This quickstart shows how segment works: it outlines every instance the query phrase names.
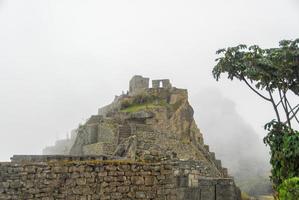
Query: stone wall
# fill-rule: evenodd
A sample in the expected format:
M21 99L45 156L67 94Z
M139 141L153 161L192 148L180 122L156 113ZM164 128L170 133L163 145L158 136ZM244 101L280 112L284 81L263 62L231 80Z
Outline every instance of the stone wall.
M137 199L157 199L174 200L178 199L193 200L239 200L239 191L235 186L233 180L229 178L224 178L214 179L202 178L200 170L191 167L195 165L184 165L189 167L181 168L180 162L146 163L131 162L123 160L91 160L92 157L63 157L59 156L57 160L56 156L46 157L47 162L36 162L44 160L40 156L38 160L34 161L34 156L15 156L12 163L0 163L0 199L24 199L28 200L35 199L49 200L54 199ZM28 158L31 158L30 163Z
M149 78L146 78L139 75L136 75L130 80L129 85L129 93L132 94L136 94L140 92L142 92L147 89L149 88Z
M152 80L152 87L155 88L162 88L160 87L165 88L171 88L172 86L169 79L163 79L159 80Z
M98 109L98 115L100 115L104 117L108 116L106 115L112 112L117 111L120 107L120 99L121 99L127 95L123 94L119 96L115 96L115 97L112 103Z
M93 144L83 146L83 154L86 155L100 155L98 154L113 155L111 154L115 151L116 147L117 146L111 143L103 142L98 142Z
M118 109L118 104L115 102L114 102L110 104L105 106L98 109L98 115L106 116L108 113L116 109Z

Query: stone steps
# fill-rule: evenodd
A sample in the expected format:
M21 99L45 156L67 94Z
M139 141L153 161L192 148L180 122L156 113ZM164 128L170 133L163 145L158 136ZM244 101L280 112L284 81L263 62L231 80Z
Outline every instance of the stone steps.
M136 130L140 131L153 132L154 132L154 130L151 125L141 124L136 124Z
M222 160L216 159L216 157L215 152L210 152L209 145L204 145L204 149L208 152L208 159L212 162L214 163L217 168L222 174L224 177L228 177L229 176L228 173L228 169L223 167L221 161Z
M118 143L122 143L120 142L127 138L131 136L132 134L131 127L128 125L121 125L120 127L119 125L118 136Z

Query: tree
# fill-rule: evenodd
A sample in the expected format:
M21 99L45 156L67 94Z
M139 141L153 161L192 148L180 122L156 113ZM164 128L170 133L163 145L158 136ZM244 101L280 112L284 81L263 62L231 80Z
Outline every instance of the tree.
M215 79L218 81L222 73L228 73L228 78L232 80L237 79L242 82L252 90L256 94L264 100L268 102L272 105L275 115L275 119L265 125L265 129L269 131L268 135L264 138L264 142L269 145L271 150L272 180L275 186L281 184L283 180L290 177L299 176L299 132L291 128L295 124L299 125L299 119L298 115L299 111L299 80L299 38L294 40L286 40L280 41L278 48L263 49L256 45L247 47L246 45L242 44L235 47L229 47L225 49L221 49L216 52L220 57L216 59L217 63L212 72ZM295 103L290 101L290 95L296 99ZM291 165L293 169L288 169Z
M222 73L228 73L228 78L232 80L236 78L245 83L249 88L263 99L271 103L275 112L277 121L285 123L290 127L292 127L292 120L299 124L299 120L297 116L299 109L299 102L295 105L291 105L288 96L290 92L299 97L299 38L293 41L289 40L284 40L279 43L279 48L263 49L256 45L248 47L242 44L235 47L230 47L226 49L221 49L216 52L217 54L221 54L222 56L216 59L217 63L213 70L213 76L218 81ZM281 107L285 116L285 121L282 121L282 113L278 107ZM264 89L267 94L262 93Z

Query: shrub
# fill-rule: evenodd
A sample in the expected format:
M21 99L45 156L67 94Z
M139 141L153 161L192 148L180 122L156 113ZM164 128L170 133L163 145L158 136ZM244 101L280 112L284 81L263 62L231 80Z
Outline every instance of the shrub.
M270 132L264 139L265 144L269 145L271 152L271 157L270 162L272 166L271 174L271 179L274 184L274 189L277 190L279 185L285 180L294 177L299 177L299 132L290 128L284 124L277 122L273 121L269 123L264 127Z
M282 200L295 200L299 199L299 177L295 177L287 179L278 187L279 199Z
M133 97L133 104L142 104L147 103L153 101L153 100L152 96L149 95L145 93L141 93L136 95Z
M120 104L121 109L125 109L131 106L132 104L132 103L129 99L125 99L121 101L121 106Z

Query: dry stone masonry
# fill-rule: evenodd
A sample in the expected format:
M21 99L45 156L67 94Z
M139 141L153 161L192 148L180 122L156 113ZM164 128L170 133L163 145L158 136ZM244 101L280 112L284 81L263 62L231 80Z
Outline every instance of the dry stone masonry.
M202 135L193 118L193 110L189 103L187 90L173 87L168 79L152 80L152 88L149 87L149 79L141 76L135 76L131 79L128 92L116 97L112 103L98 110L98 114L90 117L85 123L77 128L74 141L65 143L65 148L58 147L64 151L53 151L59 155L17 155L12 157L10 162L0 164L0 199L41 199L45 200L64 199L124 199L203 200L240 200L240 192L234 183L233 178L228 175L227 169L222 167L221 162L215 158L215 153L209 151L209 146L205 145Z
M198 200L231 200L238 199L239 192L231 178L205 178L205 167L201 162L183 161L178 161L154 163L145 163L122 160L105 160L105 157L85 157L63 156L53 157L45 156L44 159L40 156L32 157L24 156L23 161L21 156L20 156L12 159L12 163L0 163L0 199L22 199L26 200L35 199L49 200L60 199L87 199L162 199L171 200L175 199Z

